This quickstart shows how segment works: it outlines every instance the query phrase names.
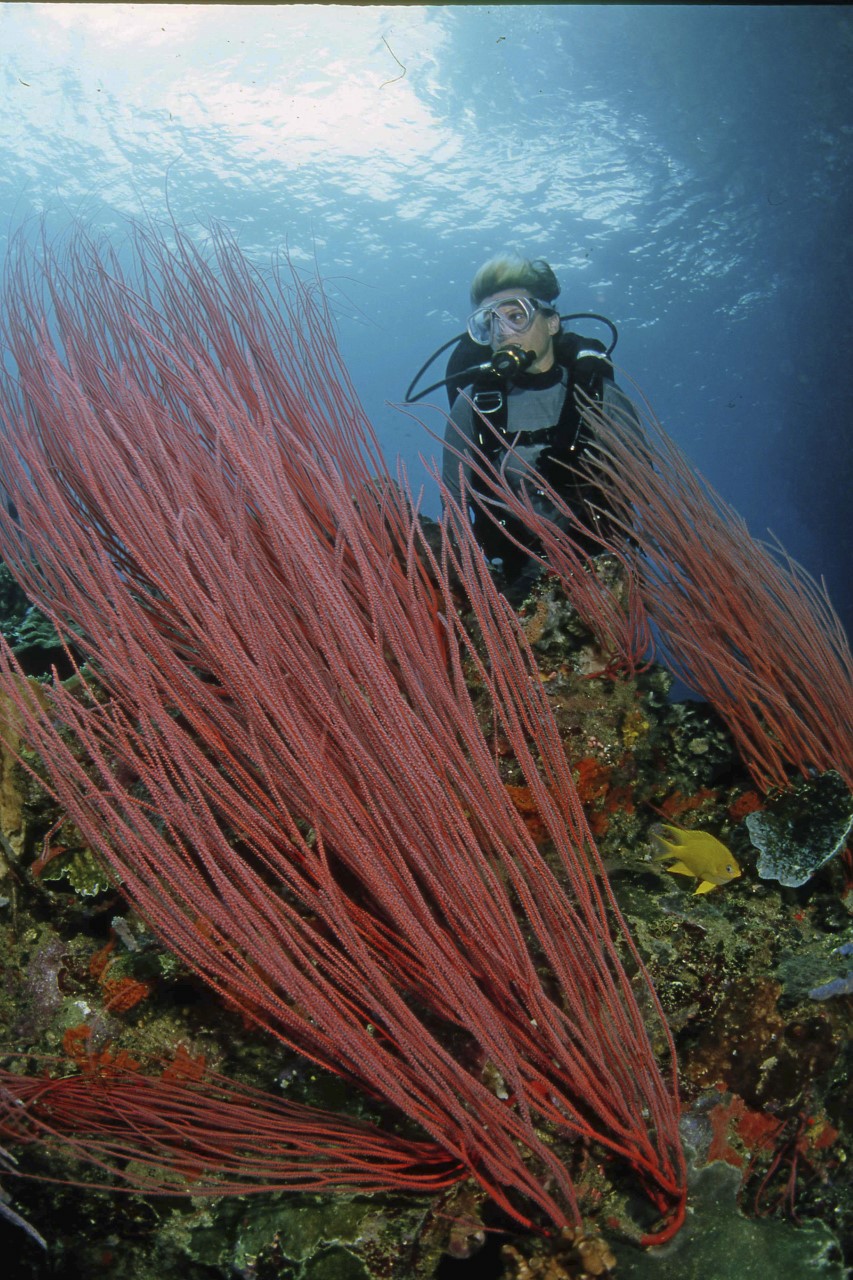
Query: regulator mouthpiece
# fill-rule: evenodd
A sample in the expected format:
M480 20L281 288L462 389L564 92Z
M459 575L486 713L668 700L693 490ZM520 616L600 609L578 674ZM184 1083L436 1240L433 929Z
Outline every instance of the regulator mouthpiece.
M495 352L491 359L490 364L492 370L501 377L509 379L528 368L535 361L535 353L515 345L511 345Z

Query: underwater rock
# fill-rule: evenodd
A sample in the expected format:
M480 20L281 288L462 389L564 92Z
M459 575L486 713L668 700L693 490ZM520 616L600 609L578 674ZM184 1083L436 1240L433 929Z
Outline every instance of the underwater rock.
M760 852L756 870L761 878L778 880L785 887L798 887L806 883L816 871L842 850L853 826L853 796L842 778L835 771L827 771L815 777L798 782L788 791L771 799L763 810L750 813L745 820L751 842Z

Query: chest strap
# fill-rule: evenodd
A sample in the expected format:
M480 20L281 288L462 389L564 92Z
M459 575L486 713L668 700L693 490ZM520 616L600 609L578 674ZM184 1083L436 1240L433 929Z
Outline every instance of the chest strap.
M576 450L581 432L581 413L576 402L575 391L578 387L595 401L601 401L605 379L612 378L612 366L602 353L592 350L581 352L572 369L562 366L565 393L557 422L552 425L532 431L510 432L508 428L509 409L506 385L494 375L482 379L472 388L472 400L476 409L488 422L494 430L490 432L483 423L475 420L474 426L479 447L492 462L511 439L521 447L538 446L558 457L566 458Z

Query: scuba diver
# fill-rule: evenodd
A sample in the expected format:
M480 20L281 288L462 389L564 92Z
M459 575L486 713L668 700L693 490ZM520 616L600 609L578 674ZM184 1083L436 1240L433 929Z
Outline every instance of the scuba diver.
M499 469L510 445L519 459L541 473L591 533L603 538L609 535L607 495L594 480L583 476L582 461L594 451L593 430L582 418L575 394L579 388L611 415L640 432L639 419L628 397L616 386L609 358L617 338L615 327L604 317L585 312L562 317L554 305L561 288L548 262L506 255L487 261L475 275L471 288L472 315L448 364L446 384L451 407L443 457L443 481L451 498L460 501L460 468L468 485L478 485L464 454L474 445ZM468 506L477 540L505 583L505 593L520 599L539 572L539 564L505 536L508 532L525 547L541 551L532 534L495 499L477 491L489 505L493 519L475 504ZM562 319L577 319L582 315L604 322L614 334L611 346L562 330ZM526 487L535 508L565 528L566 522L541 490L532 490L528 479ZM573 528L573 540L592 556L602 551L599 541ZM511 486L518 491L525 477L510 457L504 473ZM406 400L420 399L441 382L412 397L413 388L438 351L411 384Z

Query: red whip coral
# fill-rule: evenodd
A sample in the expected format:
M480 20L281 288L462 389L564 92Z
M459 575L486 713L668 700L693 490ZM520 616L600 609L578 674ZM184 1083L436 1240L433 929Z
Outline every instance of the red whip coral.
M658 624L667 665L714 706L730 728L744 761L761 791L788 786L791 772L835 769L853 788L853 660L844 630L824 590L780 546L763 544L752 537L740 516L694 472L686 458L648 410L645 416L645 441L590 404L586 411L602 444L600 469L621 507L622 525L645 555L635 561L640 593L651 618Z
M698 476L646 404L642 433L634 423L587 400L583 408L596 442L596 452L584 464L608 494L610 541L600 538L600 546L620 563L621 596L601 585L571 531L585 532L579 520L547 481L519 458L512 459L515 472L527 470L529 491L543 490L566 524L565 531L536 513L529 495L513 493L499 469L479 453L471 464L481 486L535 533L544 550L549 567L611 658L608 665L636 670L649 647L649 619L656 624L659 650L666 665L713 706L728 725L758 789L787 788L792 772L835 770L853 787L853 660L845 632L823 588L778 545L767 545L752 538L742 518ZM463 499L488 512L477 491L468 487Z
M0 463L15 508L0 526L0 551L26 590L89 663L73 691L57 682L36 697L3 650L3 682L48 770L52 791L160 940L215 989L280 1040L406 1115L425 1135L418 1145L326 1117L303 1120L271 1100L245 1108L239 1089L216 1082L76 1079L30 1082L2 1077L26 1106L7 1109L0 1130L6 1137L65 1136L103 1163L169 1156L173 1108L183 1108L177 1158L208 1172L211 1186L437 1186L471 1175L518 1221L559 1228L581 1219L570 1174L541 1130L592 1140L633 1168L664 1220L654 1238L671 1236L684 1216L685 1176L673 1075L661 1078L634 991L646 976L608 887L546 697L518 619L495 588L465 521L450 514L453 535L433 557L403 488L390 477L336 357L322 297L294 279L292 294L258 279L224 235L213 237L214 267L179 233L173 248L140 231L136 276L127 280L109 253L76 236L62 262L45 246L41 263L21 249L7 281L8 339L18 371L5 385ZM537 807L560 871L547 864L502 782L467 689L464 664L473 665ZM476 644L449 602L451 574L463 584L481 641ZM628 978L619 951L626 948L640 977ZM652 992L655 1032L669 1037ZM266 1148L271 1129L293 1135Z

